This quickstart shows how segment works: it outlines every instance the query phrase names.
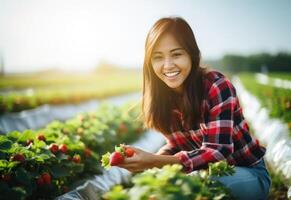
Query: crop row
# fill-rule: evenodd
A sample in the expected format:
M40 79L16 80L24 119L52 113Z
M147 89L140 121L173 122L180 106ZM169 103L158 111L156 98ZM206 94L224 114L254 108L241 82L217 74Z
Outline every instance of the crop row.
M217 177L231 175L234 173L234 167L228 165L224 160L219 162L209 164L209 168L204 170L200 170L200 172L194 175L187 175L182 172L182 166L177 164L173 165L166 165L161 169L155 168L147 170L139 174L136 174L132 179L130 183L125 184L125 186L117 185L103 195L103 199L110 200L141 200L145 199L150 200L160 200L164 199L171 200L179 199L184 200L205 200L209 199L224 200L234 199L229 190L219 182L214 179Z
M117 72L111 72L99 74L82 74L78 75L54 74L50 76L42 76L32 75L12 77L0 77L0 86L1 90L0 99L0 113L11 112L16 112L37 107L44 104L51 104L53 105L71 103L78 103L92 99L100 99L104 98L141 90L141 80L140 73L136 72L129 72L121 70Z
M22 132L14 131L0 137L0 195L8 199L52 199L70 190L82 182L94 175L102 173L102 169L100 161L101 155L108 151L111 151L115 144L128 143L136 140L143 131L142 122L136 118L139 114L139 109L128 104L119 107L113 106L104 103L95 111L81 114L72 119L62 122L56 121L52 122L42 129L38 130L26 130Z
M270 112L270 116L275 118L279 118L281 119L288 124L289 129L289 133L291 133L291 93L289 89L286 89L274 87L268 85L264 85L257 83L255 78L253 74L245 74L247 73L239 75L239 77L243 84L245 88L258 98L261 102L263 106L267 108Z

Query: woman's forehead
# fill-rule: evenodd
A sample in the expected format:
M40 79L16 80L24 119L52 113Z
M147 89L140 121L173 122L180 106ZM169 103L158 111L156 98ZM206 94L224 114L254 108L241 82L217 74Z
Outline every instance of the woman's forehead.
M162 35L157 42L153 50L153 53L157 53L161 52L170 51L180 50L184 48L178 43L178 42L175 37L171 34L167 33L167 34Z

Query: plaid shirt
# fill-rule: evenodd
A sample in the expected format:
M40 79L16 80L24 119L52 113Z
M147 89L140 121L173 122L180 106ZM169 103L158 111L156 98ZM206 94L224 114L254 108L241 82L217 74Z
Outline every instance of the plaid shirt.
M256 163L264 156L266 149L260 145L257 139L250 135L248 125L243 116L242 110L234 87L228 79L222 74L215 71L210 71L205 77L203 82L206 94L206 98L203 102L204 114L204 121L201 123L199 128L190 128L185 126L183 119L183 115L179 111L174 110L178 117L172 118L175 120L179 120L179 121L185 129L173 132L170 134L164 134L167 142L162 148L162 152L166 152L178 157L181 163L184 167L184 171L189 172L207 167L209 162L215 162L221 160L226 160L230 165L245 166L250 166Z

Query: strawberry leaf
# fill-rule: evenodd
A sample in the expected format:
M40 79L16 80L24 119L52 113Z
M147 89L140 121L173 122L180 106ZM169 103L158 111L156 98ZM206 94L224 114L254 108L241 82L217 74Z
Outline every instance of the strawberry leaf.
M101 161L102 165L105 169L109 169L111 167L109 163L110 158L110 154L108 151L106 154L102 155L102 157Z

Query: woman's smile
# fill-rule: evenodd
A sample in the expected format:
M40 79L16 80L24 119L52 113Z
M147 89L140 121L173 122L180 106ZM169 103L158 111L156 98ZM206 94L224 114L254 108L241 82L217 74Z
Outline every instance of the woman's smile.
M175 71L177 72L168 72L163 74L167 77L167 79L171 81L176 79L180 73L180 71Z

